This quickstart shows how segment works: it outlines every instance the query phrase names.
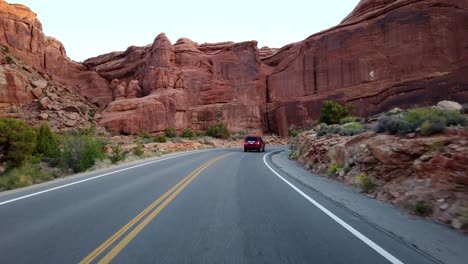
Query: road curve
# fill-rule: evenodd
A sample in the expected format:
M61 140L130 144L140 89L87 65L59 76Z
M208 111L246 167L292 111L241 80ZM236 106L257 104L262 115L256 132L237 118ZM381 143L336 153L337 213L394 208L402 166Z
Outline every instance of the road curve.
M266 153L251 152L245 153L239 149L223 149L180 154L134 165L130 165L85 175L9 193L0 196L0 263L353 263L433 263L431 259L392 236L363 221L358 217L284 175L268 161L273 148L269 148Z

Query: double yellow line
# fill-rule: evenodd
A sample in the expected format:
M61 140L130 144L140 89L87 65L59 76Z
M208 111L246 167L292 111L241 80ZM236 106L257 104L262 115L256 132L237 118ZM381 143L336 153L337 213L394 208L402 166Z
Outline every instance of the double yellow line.
M129 244L132 239L153 219L193 180L203 171L212 164L228 155L229 153L213 159L207 162L189 174L151 204L134 218L98 247L79 263L81 264L90 263L93 261L105 251L134 226L139 222L139 224L114 246L98 263L109 263L125 246Z

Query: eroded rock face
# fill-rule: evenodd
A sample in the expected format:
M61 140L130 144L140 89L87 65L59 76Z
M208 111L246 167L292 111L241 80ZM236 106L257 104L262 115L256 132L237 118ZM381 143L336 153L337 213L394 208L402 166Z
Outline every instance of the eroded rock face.
M231 132L244 131L261 134L266 131L265 118L265 103L266 91L265 76L262 72L256 42L204 44L200 45L188 39L181 39L173 46L164 34L159 34L151 46L139 48L133 46L123 53L102 55L85 61L85 65L113 82L114 98L120 102L112 102L103 113L102 124L112 129L126 133L158 132L170 127L181 129L189 127L195 130L205 130L211 125L219 121L226 123ZM124 99L124 96L129 97L129 92L123 93L123 87L117 87L124 82L138 82L141 86L141 98Z
M4 1L0 1L0 42L4 49L5 56L15 57L43 72L52 76L54 80L68 86L78 89L82 94L94 99L102 104L112 101L112 95L107 81L96 73L87 69L82 65L68 59L63 45L57 40L51 37L45 36L42 30L42 25L38 19L36 14L27 7L19 4L9 4Z
M340 25L310 37L303 41L282 48L273 56L262 61L273 68L273 72L268 76L267 85L269 93L269 122L273 131L280 131L283 135L289 125L303 126L318 117L322 100L331 99L344 103L351 102L357 108L356 115L365 116L390 109L396 106L405 108L415 105L432 105L441 100L446 99L462 102L468 101L468 80L463 76L468 76L468 50L465 45L468 34L468 1L442 0L415 1L411 0L362 0L356 8Z

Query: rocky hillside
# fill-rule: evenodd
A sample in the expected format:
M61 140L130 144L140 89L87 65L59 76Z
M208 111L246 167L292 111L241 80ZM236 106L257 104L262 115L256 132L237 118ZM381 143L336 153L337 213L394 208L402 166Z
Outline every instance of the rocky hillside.
M367 132L352 136L347 136L342 133L336 134L337 130L318 128L302 133L297 137L296 150L292 152L290 156L297 159L307 168L312 171L360 188L365 193L372 197L390 202L406 209L413 213L431 217L458 229L463 228L468 229L468 130L466 120L460 122L465 123L465 127L459 125L448 127L441 133L436 133L435 129L441 129L439 125L432 123L430 127L431 135L424 135L424 128L411 133L400 131L396 134L384 133L376 133L376 126L381 125L383 119L394 118L402 114L390 112L378 118L380 123L366 124L368 128L374 127ZM427 120L436 120L433 114ZM461 120L456 114L450 113L454 116ZM338 130L340 125L334 125Z
M168 127L202 130L219 121L224 122L232 132L271 133L287 135L289 126L304 127L317 118L322 101L329 98L342 102L353 102L360 116L365 116L397 106L402 107L433 104L445 98L468 103L468 49L465 44L468 37L468 2L453 0L362 0L355 9L340 25L309 37L303 41L287 45L279 49L264 48L258 49L255 41L239 43L228 42L212 44L199 44L183 37L173 45L164 34L159 34L151 45L143 47L129 47L126 51L114 52L90 59L81 64L68 60L62 43L43 34L41 25L35 13L21 5L12 5L0 0L0 44L8 48L13 56L49 75L51 79L77 91L97 105L103 105L101 125L126 134L137 134L143 132L159 132ZM10 98L0 98L4 109L21 104ZM0 89L15 89L1 84Z

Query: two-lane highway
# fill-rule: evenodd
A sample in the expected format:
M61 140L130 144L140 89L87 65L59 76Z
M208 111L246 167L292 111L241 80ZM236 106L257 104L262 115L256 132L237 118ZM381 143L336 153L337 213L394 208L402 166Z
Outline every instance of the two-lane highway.
M400 241L363 221L349 212L310 190L299 185L269 164L268 153L245 153L238 149L224 149L175 155L146 163L73 178L0 196L0 263L224 263L432 263L430 259Z

